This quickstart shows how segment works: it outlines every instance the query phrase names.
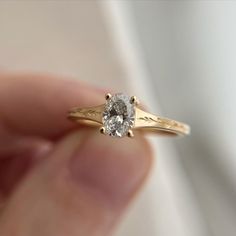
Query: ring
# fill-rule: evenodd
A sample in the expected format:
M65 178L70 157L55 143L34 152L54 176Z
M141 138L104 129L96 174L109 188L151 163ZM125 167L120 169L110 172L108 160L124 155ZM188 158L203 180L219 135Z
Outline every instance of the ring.
M190 127L183 123L173 120L155 115L145 111L139 107L138 99L134 96L128 96L121 93L116 94L112 95L109 93L105 95L106 103L99 106L92 107L82 108L77 107L73 108L69 111L68 118L75 121L85 125L92 126L100 126L100 132L103 134L107 134L113 137L125 137L123 136L133 137L136 130L140 131L149 132L155 132L159 134L164 134L177 135L181 136L190 134Z

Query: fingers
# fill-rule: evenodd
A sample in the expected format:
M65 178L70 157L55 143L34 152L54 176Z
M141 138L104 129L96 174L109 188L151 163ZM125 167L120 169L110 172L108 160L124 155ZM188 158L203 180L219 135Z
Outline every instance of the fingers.
M0 116L0 136L3 129L8 128L3 132L13 131L25 135L32 135L52 138L59 135L73 127L73 123L67 120L67 113L69 108L76 106L89 106L98 105L104 102L103 98L104 94L97 89L85 85L76 81L64 80L48 76L24 75L20 76L6 75L0 76L1 81L0 92L0 105L1 109Z
M46 142L30 140L24 140L24 139L19 142L17 146L12 146L10 151L4 155L0 156L0 206L1 202L6 200L20 181L34 166L42 158L44 158L45 154L50 152L53 147L53 144ZM1 150L0 153L1 155Z
M105 136L101 136L94 131L82 131L78 134L73 134L63 140L57 144L53 152L46 158L44 162L33 171L25 180L11 198L0 219L0 235L3 236L9 235L14 236L27 236L36 235L51 236L55 235L60 236L82 236L87 235L91 236L106 235L111 235L111 231L129 202L142 185L150 169L151 163L151 156L149 148L145 140L138 135L133 139L115 139Z
M102 103L103 97L103 92L91 87L85 85L76 81L64 80L50 76L30 75L11 75L1 74L0 77L0 164L0 192L4 197L8 196L11 191L25 173L29 170L35 161L35 154L37 154L52 144L48 139L54 139L75 126L75 124L67 120L67 113L70 108L74 106L87 106Z

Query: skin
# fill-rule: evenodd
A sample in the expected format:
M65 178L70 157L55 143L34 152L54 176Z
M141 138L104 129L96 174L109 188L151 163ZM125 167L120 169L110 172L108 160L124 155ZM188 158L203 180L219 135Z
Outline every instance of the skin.
M143 184L150 170L152 160L152 156L149 145L141 135L136 134L134 139L125 138L121 139L116 139L102 135L95 129L80 127L66 119L67 110L75 106L91 106L104 103L104 97L105 91L74 81L42 75L18 75L0 74L0 81L0 227L0 236L80 236L88 235L92 236L111 235L123 213Z

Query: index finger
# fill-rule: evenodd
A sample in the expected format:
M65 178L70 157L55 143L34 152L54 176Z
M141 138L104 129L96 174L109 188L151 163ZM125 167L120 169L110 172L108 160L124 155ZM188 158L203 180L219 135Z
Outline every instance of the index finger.
M70 129L73 128L74 124L67 120L67 113L69 108L76 106L92 106L103 102L103 91L74 80L68 80L50 76L36 75L2 75L0 78L0 124L10 130L23 135L41 136L47 138L52 138L56 137Z

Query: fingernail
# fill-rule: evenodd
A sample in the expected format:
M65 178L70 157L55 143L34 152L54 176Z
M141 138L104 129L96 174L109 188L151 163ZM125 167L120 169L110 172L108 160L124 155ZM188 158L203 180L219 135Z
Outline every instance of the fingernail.
M143 138L137 137L134 139L122 138L124 139L117 139L106 136L102 136L93 131L91 131L83 141L72 157L70 164L71 171L75 181L86 191L88 191L91 196L96 198L103 199L105 203L109 203L113 206L119 206L127 203L137 190L142 184L150 168L150 154L147 149L147 145Z

